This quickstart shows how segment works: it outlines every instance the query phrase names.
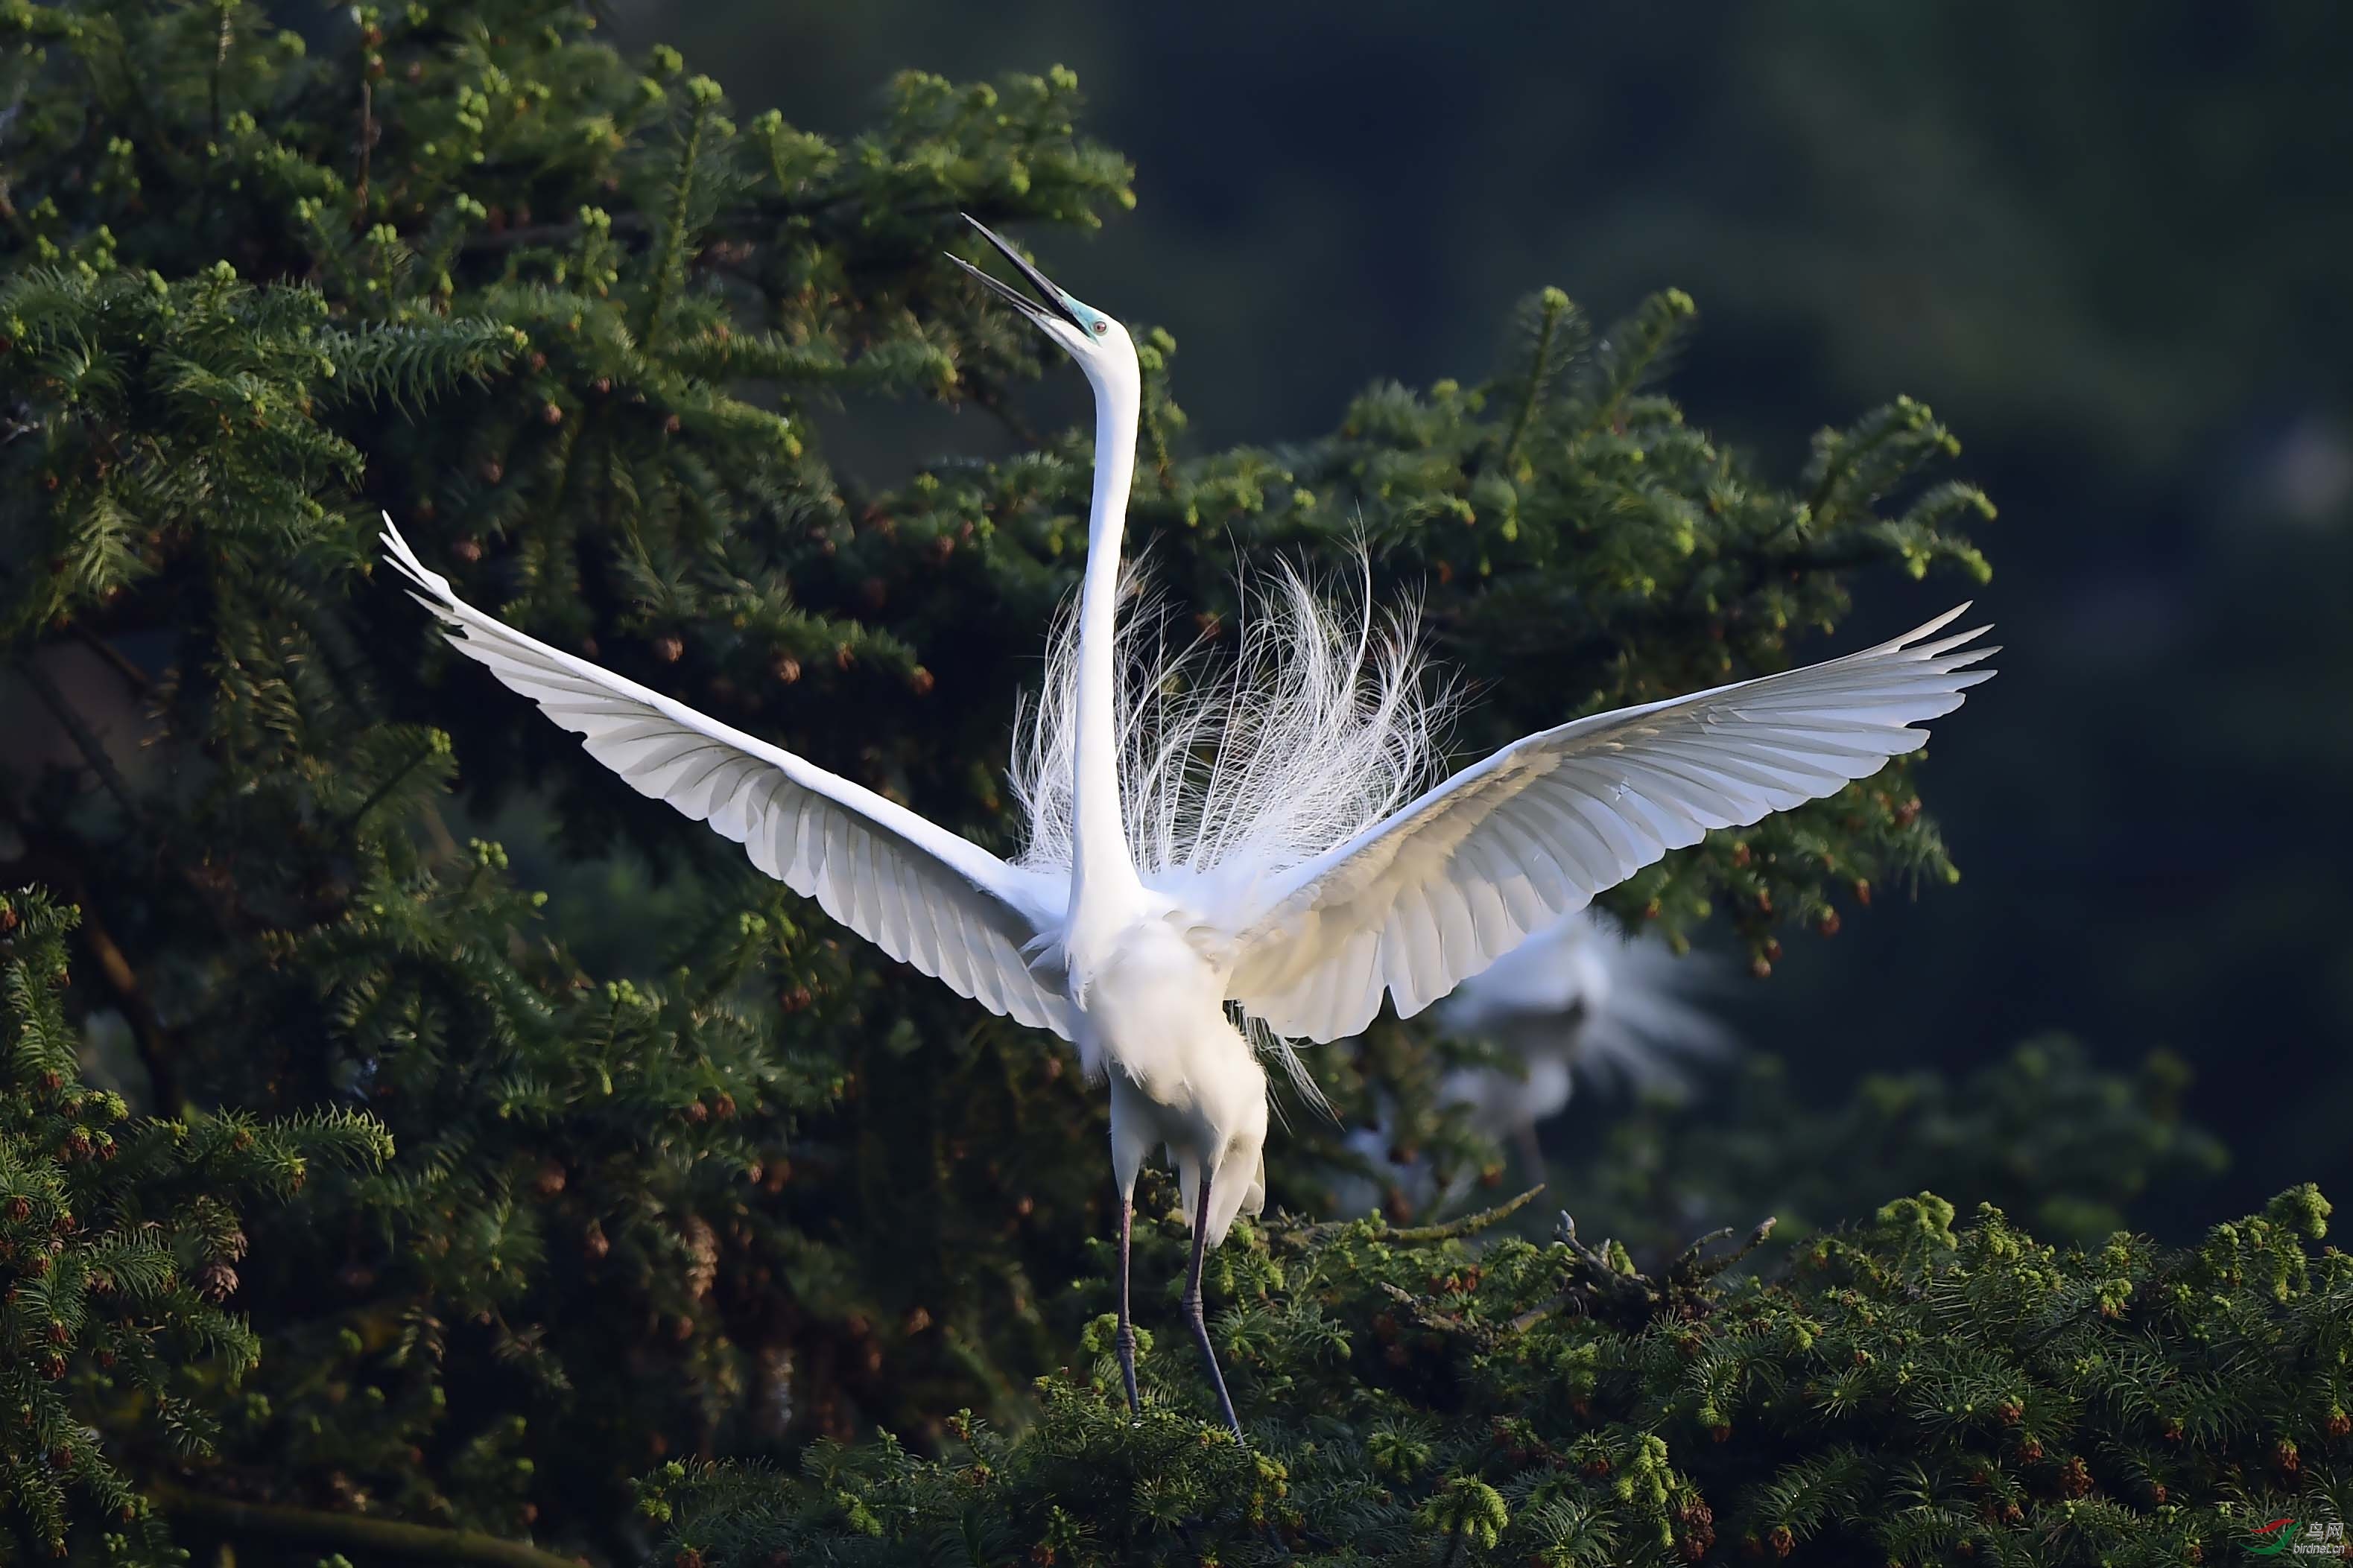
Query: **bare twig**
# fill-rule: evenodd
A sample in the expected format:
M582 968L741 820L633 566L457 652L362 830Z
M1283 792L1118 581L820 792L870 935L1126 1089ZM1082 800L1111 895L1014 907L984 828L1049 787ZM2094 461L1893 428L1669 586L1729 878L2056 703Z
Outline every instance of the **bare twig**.
M144 826L145 815L101 742L34 658L20 658L16 666L70 739L98 778L133 822Z
M154 683L149 676L118 649L77 621L72 628L77 639L121 675L128 685L144 698L154 695Z
M1539 1305L1514 1316L1510 1325L1514 1332L1525 1332L1546 1317L1576 1302L1577 1298L1574 1292L1565 1290L1556 1294Z
M428 746L418 751L384 780L355 807L343 816L338 825L339 831L348 832L355 828L370 811L396 790L416 768L437 753ZM440 837L447 838L447 829L443 826Z
M1414 1245L1451 1239L1472 1234L1496 1225L1530 1203L1545 1191L1544 1184L1539 1184L1494 1207L1439 1225L1392 1230L1382 1238L1396 1245Z
M1768 1215L1757 1224L1737 1249L1704 1261L1699 1256L1704 1247L1735 1234L1733 1227L1724 1227L1693 1242L1670 1268L1667 1275L1672 1281L1697 1284L1719 1275L1749 1255L1769 1238L1776 1226L1777 1218Z
M354 205L353 223L355 226L365 224L368 206L372 150L375 136L375 125L373 115L373 84L366 77L364 63L361 88L359 148L357 177L353 191Z
M216 0L217 26L216 47L209 79L208 145L216 146L221 133L221 79L233 39L233 0Z
M1492 1342L1494 1337L1493 1329L1468 1322L1458 1314L1439 1310L1433 1301L1385 1281L1378 1288L1406 1310L1417 1326L1440 1332L1466 1335L1482 1343Z
M1739 1248L1714 1258L1703 1258L1704 1249L1735 1233L1727 1226L1696 1239L1654 1277L1632 1268L1622 1249L1606 1239L1599 1247L1581 1241L1573 1215L1563 1210L1556 1232L1556 1241L1571 1254L1563 1289L1543 1303L1514 1317L1510 1327L1523 1332L1554 1312L1574 1308L1586 1314L1638 1322L1660 1315L1699 1316L1706 1283L1747 1256L1770 1237L1776 1222L1769 1216L1757 1225Z

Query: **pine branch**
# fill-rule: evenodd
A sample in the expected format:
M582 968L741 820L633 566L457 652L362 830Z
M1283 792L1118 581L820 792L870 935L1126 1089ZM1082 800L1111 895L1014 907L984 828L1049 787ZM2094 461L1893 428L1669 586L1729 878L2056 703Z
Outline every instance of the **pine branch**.
M427 1561L477 1563L491 1568L576 1568L586 1558L567 1558L527 1543L471 1531L448 1529L279 1504L244 1501L159 1480L149 1486L149 1495L163 1512L266 1540Z
M1517 468L1521 446L1531 423L1536 416L1555 372L1552 357L1563 318L1574 309L1567 295L1556 289L1546 289L1538 298L1539 317L1524 387L1498 464L1507 475Z
M690 222L704 140L722 97L719 87L711 79L699 77L688 84L691 106L688 130L682 142L677 174L640 316L635 325L638 340L650 345L664 323L671 294L683 278L690 237Z
M1441 1224L1414 1227L1373 1226L1369 1239L1382 1245L1404 1247L1424 1246L1469 1237L1495 1226L1534 1201L1546 1189L1541 1183L1498 1205ZM1302 1249L1325 1245L1333 1238L1366 1224L1359 1220L1345 1220L1266 1226L1270 1241Z

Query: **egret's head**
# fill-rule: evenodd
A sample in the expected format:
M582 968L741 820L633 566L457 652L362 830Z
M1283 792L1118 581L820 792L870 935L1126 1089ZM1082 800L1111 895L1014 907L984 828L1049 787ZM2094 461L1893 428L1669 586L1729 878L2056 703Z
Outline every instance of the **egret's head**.
M1139 385L1140 374L1134 344L1123 324L1081 301L1050 281L1001 237L967 215L966 220L1018 268L1042 298L1042 304L951 254L949 258L1019 311L1070 353L1098 387Z

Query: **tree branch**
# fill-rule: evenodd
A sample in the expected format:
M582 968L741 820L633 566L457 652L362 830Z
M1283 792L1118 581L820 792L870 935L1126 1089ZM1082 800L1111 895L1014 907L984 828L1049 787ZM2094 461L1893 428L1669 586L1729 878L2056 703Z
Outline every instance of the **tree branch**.
M113 795L132 821L143 826L146 820L133 795L99 739L34 658L27 657L17 659L16 668L74 743L103 786Z
M1381 1227L1373 1239L1389 1245L1419 1245L1458 1238L1491 1227L1525 1206L1545 1190L1541 1184L1493 1208L1438 1225L1407 1228ZM1323 1222L1277 1230L1270 1228L1269 1240L1302 1250L1320 1244L1360 1222L1350 1220Z
M168 1516L208 1522L233 1532L332 1547L351 1547L402 1557L491 1565L495 1568L575 1568L584 1559L567 1558L531 1544L478 1531L439 1528L326 1510L242 1501L157 1480L147 1487L149 1498Z
M142 696L153 696L155 684L149 676L121 652L79 622L76 622L72 629L78 640L122 677L126 683Z

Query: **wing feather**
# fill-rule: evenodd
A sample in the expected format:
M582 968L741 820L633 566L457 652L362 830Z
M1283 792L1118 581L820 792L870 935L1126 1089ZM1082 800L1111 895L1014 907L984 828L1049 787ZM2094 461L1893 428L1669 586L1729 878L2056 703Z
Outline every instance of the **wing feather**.
M1343 844L1282 875L1252 882L1236 908L1209 911L1199 924L1230 961L1229 997L1282 1035L1324 1041L1357 1032L1377 1014L1385 991L1406 1016L1444 995L1540 928L1710 830L1748 824L1836 790L1926 742L1921 724L1960 707L1966 690L1994 672L1970 667L1999 649L1971 646L1986 628L1939 636L1966 605L1889 642L1815 666L1571 722L1507 746Z
M848 780L513 629L457 598L446 578L425 568L386 518L386 556L417 590L411 594L443 623L451 644L581 739L586 751L641 794L661 800L744 847L754 868L814 900L831 916L882 949L1002 1016L1072 1038L1074 1023L1059 973L1033 966L1024 949L1060 927L1063 889L1047 877L1016 867Z

